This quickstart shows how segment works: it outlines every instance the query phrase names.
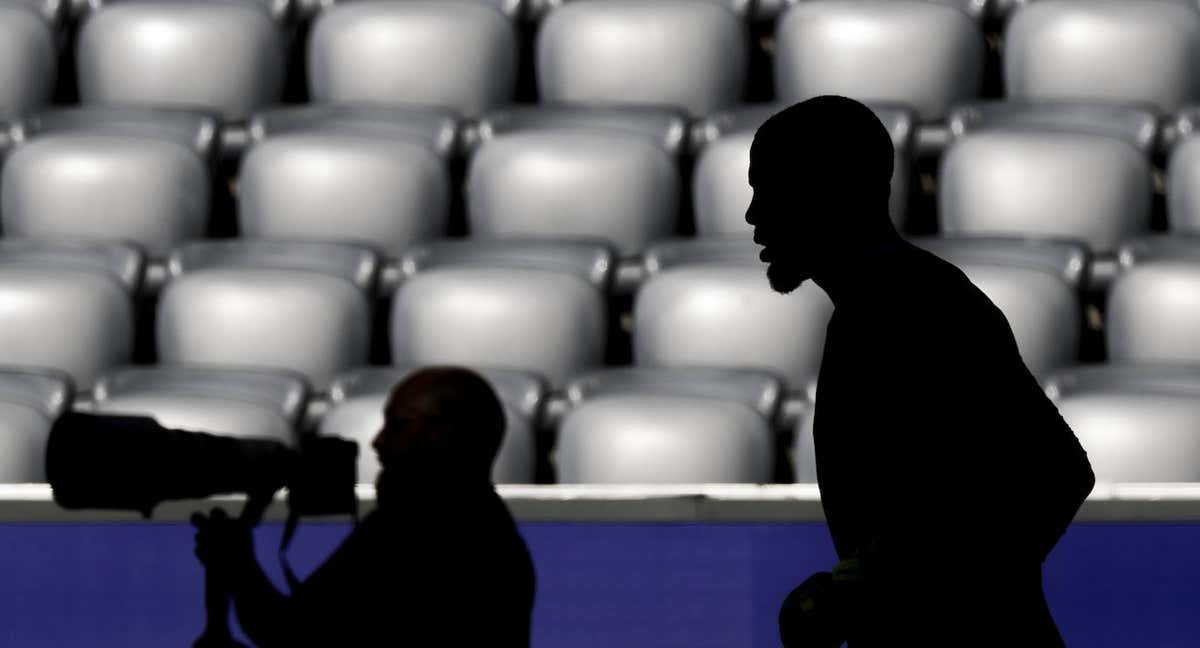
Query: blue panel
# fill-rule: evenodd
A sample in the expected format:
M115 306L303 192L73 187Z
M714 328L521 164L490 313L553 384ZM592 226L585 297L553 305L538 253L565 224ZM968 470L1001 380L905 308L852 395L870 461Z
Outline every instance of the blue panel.
M538 570L538 599L534 620L534 645L538 648L721 646L778 647L774 616L785 593L815 570L829 569L835 557L823 524L543 524L522 525ZM152 647L189 645L202 627L202 573L192 554L192 532L188 524L12 524L0 526L0 610L0 645L35 648L43 646ZM1045 582L1051 607L1070 646L1104 648L1192 648L1200 630L1200 524L1076 524L1062 540L1047 564ZM290 555L301 577L316 567L348 531L344 524L303 525ZM258 529L256 539L259 558L277 584L283 583L275 556L281 526L274 524Z

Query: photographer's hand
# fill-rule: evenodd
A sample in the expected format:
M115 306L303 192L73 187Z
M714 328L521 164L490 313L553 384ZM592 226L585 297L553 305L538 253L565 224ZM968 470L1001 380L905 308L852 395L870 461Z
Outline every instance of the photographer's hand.
M195 554L202 564L209 569L232 575L242 571L255 564L253 541L250 527L240 520L230 518L223 510L215 507L209 517L199 513L192 514L191 521L197 531L195 537L196 543Z

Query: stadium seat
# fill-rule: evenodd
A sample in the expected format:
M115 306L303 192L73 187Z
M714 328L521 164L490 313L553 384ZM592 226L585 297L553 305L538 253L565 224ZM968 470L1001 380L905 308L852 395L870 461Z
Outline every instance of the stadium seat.
M963 10L967 3L941 3L918 0L872 0L848 3L839 0L816 0L793 4L778 20L775 33L775 74L776 96L787 104L826 94L844 95L866 102L899 103L913 108L922 122L942 119L951 105L977 96L981 88L986 50L983 33L977 18Z
M77 66L80 97L84 104L138 104L158 107L173 106L213 111L229 122L243 122L254 111L280 99L284 75L284 31L270 6L280 4L248 0L142 0L104 4L85 18L79 37Z
M369 137L404 138L418 142L435 151L442 157L449 157L455 154L461 144L464 128L453 111L419 106L382 106L335 104L311 104L302 106L281 106L259 112L252 116L248 124L248 135L253 145L276 136L317 130L356 134Z
M1200 80L1193 71L1200 58L1200 13L1194 4L1170 0L1143 0L1135 3L1116 0L1071 1L1047 0L1020 5L1011 16L1006 27L1003 68L1007 95L1013 99L1102 101L1109 102L1147 102L1162 111L1173 111L1200 98Z
M69 377L59 372L51 371L23 371L0 367L0 483L34 483L45 482L45 456L49 430L54 421L72 404L73 392Z
M78 389L89 390L98 374L108 368L131 361L134 338L134 316L132 298L141 280L144 260L140 252L127 246L61 240L57 241L0 239L0 327L4 332L0 340L0 366L58 369L69 374Z
M919 238L912 242L959 267L1005 315L1011 327L1024 362L1036 377L1078 361L1082 323L1080 293L1087 274L1089 255L1083 246L1067 242L1039 240L953 238Z
M358 479L359 483L373 483L380 469L377 455L371 444L383 424L383 408L393 387L404 379L413 369L387 368L364 368L347 373L334 380L330 390L332 405L321 421L320 432L327 435L335 435L355 440L359 444ZM531 483L534 477L535 457L535 433L546 392L545 385L538 377L523 372L488 369L476 369L492 386L504 407L506 423L505 436L492 470L492 478L495 483Z
M1200 234L1200 193L1197 186L1200 181L1200 137L1195 136L1195 120L1200 114L1192 112L1187 116L1186 129L1180 129L1182 136L1170 150L1166 172L1167 218L1170 230L1175 233L1191 235Z
M781 393L780 381L769 373L731 370L605 369L577 377L565 389L571 406L561 422L554 459L560 483L674 483L769 482L772 478L775 439L772 426Z
M1096 132L1095 124L1066 126L1025 124L975 130L953 140L943 154L939 171L938 210L942 233L957 235L1020 236L1075 239L1087 243L1093 252L1104 255L1112 254L1120 240L1149 231L1152 190L1150 159L1129 138Z
M748 35L743 19L727 3L709 0L607 0L600 2L569 2L548 12L542 22L536 41L536 74L541 100L565 103L623 103L635 105L670 106L684 110L695 118L734 105L743 100L748 62Z
M1154 156L1159 136L1159 115L1151 106L1147 105L1060 100L983 100L956 105L947 115L947 125L952 139L983 130L1013 130L1034 129L1055 130L1108 136L1126 141L1148 158Z
M610 245L623 257L640 253L648 243L675 234L679 216L680 170L676 160L653 134L640 134L622 128L574 127L518 130L490 137L479 145L471 159L465 188L470 236L481 239L528 238L582 238L598 240Z
M635 296L633 339L635 365L646 367L680 368L703 367L757 369L775 372L792 388L798 388L817 374L823 351L825 331L834 306L825 293L810 281L788 296L775 293L767 282L764 265L757 259L758 247L748 239L712 239L661 243L646 252L646 279Z
M399 366L454 364L514 369L535 372L557 388L570 375L602 364L605 356L607 316L606 293L613 267L613 253L605 246L579 242L511 241L446 241L420 246L403 255L399 266L404 276L394 295L391 316L392 362Z
M299 115L284 114L251 120L253 144L243 158L238 183L239 218L243 237L340 241L370 247L382 254L393 258L409 245L446 235L451 190L446 161L456 130L454 119L445 113L415 110L304 108ZM272 134L267 137L264 123L273 126Z
M1078 438L1100 482L1200 482L1200 369L1192 367L1130 366L1088 366L1055 373L1046 382L1047 391Z
M474 117L487 110L513 102L518 57L516 37L511 18L498 9L497 3L472 0L407 0L403 2L350 2L334 4L315 19L308 48L309 87L314 101L332 103L409 104L429 105L454 110L466 117Z
M682 111L658 107L614 104L543 104L533 105L516 105L483 114L468 136L472 148L504 134L529 131L583 130L602 132L616 131L653 140L675 158L688 149L688 117Z
M316 242L244 240L191 243L172 254L168 264L169 277L158 302L157 339L160 362L165 364L294 371L304 376L315 391L325 391L335 374L366 364L370 337L371 303L368 294L376 275L376 256L364 247Z
M296 430L302 419L308 394L302 377L284 372L235 371L194 367L126 367L107 373L97 382L91 403L81 409L102 413L152 416L165 427L243 438L269 438L293 446L297 441Z
M794 481L798 483L817 483L816 460L816 453L813 435L816 393L816 380L808 384L801 398L795 401L796 421L793 431L793 444L791 450L791 458L794 471Z
M1130 241L1122 246L1118 258L1120 269L1108 295L1106 323L1106 338L1109 361L1125 363L1180 364L1200 365L1200 337L1196 333L1200 328L1200 237L1156 236Z
M32 3L0 1L0 120L13 119L37 110L50 100L57 76L57 46L52 27L37 11Z
M757 129L768 117L788 106L782 103L767 106L746 107L715 115L698 123L693 134L693 141L700 150L693 179L693 193L697 233L702 236L752 236L752 231L744 220L753 192L748 184L749 152ZM902 229L906 215L912 151L915 132L915 117L911 111L902 106L872 105L873 110L892 136L894 151L894 170L890 186L889 211L895 225Z
M29 138L12 150L0 176L0 208L5 236L20 238L72 237L137 243L153 258L165 257L178 244L204 236L208 225L211 181L209 172L217 124L203 114L141 109L126 110L82 108L42 114L28 120L20 136Z

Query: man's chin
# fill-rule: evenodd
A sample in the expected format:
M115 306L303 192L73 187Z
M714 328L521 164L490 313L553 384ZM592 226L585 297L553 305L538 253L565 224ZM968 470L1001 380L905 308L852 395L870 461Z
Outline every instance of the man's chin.
M773 290L781 294L787 294L792 292L799 288L807 278L800 273L790 272L786 272L776 264L772 264L768 266L767 275L768 282Z

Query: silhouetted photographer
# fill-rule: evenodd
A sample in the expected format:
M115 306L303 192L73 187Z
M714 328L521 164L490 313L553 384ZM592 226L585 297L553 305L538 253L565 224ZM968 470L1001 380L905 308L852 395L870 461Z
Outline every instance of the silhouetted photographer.
M954 266L902 239L887 213L894 152L889 134L868 107L844 97L822 96L794 105L771 117L757 132L752 146L749 179L754 195L745 220L754 227L771 288L787 294L811 278L830 296L836 308L828 327L819 379L813 433L822 505L840 563L833 571L813 575L786 599L780 613L780 630L785 647L888 646L1063 646L1042 591L1041 566L1095 483L1085 451L1021 359L1009 323L995 305Z
M428 368L415 372L394 388L385 407L385 424L373 442L383 468L377 482L377 508L364 518L331 556L287 596L273 586L256 561L249 527L215 510L210 517L196 516L196 556L228 586L242 630L259 646L528 646L534 587L533 563L510 513L491 485L490 470L504 433L505 419L501 404L487 382L472 371L456 368Z

